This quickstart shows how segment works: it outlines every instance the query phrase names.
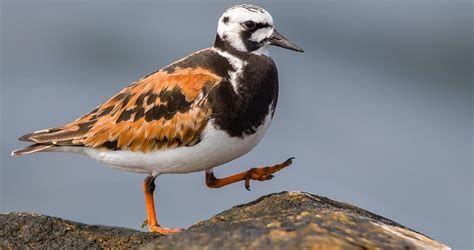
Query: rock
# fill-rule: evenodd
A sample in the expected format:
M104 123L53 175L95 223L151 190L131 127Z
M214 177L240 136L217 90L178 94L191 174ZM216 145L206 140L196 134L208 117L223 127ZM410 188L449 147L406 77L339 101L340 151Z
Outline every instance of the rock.
M162 236L154 234L141 232L129 229L94 225L88 225L34 213L6 213L0 215L0 249L24 249L25 247L36 249L57 249L61 248L66 249L75 249L122 248L130 248L147 243Z
M0 214L0 249L27 246L31 248L127 248L136 247L144 249L255 249L295 249L336 247L341 248L424 249L450 249L447 246L435 241L424 235L388 219L351 205L326 198L302 192L284 192L261 197L255 201L229 209L205 221L197 223L184 232L166 236L120 228L81 224L53 217L29 213L14 213Z

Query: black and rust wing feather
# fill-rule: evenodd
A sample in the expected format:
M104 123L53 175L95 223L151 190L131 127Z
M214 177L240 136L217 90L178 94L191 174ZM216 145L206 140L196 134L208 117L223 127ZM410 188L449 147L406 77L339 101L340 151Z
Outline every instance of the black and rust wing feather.
M164 71L159 71L136 82L129 86L88 114L62 127L39 131L21 136L20 140L35 143L28 147L12 153L18 155L49 150L54 147L67 146L75 146L109 150L125 150L146 152L184 146L190 146L199 142L201 134L211 116L212 112L208 103L207 96L213 87L217 86L221 81L221 77L203 68L196 67L183 69L177 68L171 73Z

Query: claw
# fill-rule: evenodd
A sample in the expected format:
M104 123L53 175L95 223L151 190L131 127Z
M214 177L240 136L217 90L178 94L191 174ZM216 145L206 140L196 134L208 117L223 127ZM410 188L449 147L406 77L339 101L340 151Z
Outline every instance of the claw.
M141 225L141 228L143 228L148 225L148 219L145 219Z
M293 160L295 159L295 157L292 157L288 158L285 162L285 164L291 165Z
M245 180L245 187L248 191L252 190L250 188L250 178L247 177Z

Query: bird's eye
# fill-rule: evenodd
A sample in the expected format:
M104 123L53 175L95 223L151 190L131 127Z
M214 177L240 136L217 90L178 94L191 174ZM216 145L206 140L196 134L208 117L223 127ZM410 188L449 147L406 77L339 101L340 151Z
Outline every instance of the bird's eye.
M255 28L256 27L256 23L252 21L247 21L243 24L245 28L250 30Z

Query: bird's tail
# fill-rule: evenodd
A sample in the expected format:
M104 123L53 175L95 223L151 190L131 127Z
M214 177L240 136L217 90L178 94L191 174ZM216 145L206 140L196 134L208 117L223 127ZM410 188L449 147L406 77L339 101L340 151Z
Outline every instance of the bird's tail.
M28 154L33 153L45 151L55 146L51 144L33 144L29 146L28 147L16 150L14 150L11 154L14 156L19 156Z
M62 146L79 145L73 142L73 140L81 137L86 131L75 129L79 126L63 126L65 127L47 129L38 131L21 136L18 140L34 143L27 147L13 151L11 155L17 156L24 155L32 153L49 151L54 148Z

